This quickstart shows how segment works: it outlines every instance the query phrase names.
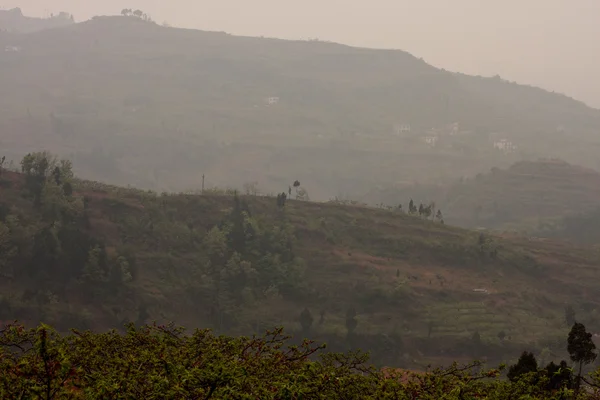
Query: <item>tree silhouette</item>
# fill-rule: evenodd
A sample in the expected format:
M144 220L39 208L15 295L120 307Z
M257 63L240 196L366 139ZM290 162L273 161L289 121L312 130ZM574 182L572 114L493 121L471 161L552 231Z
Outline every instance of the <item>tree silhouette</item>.
M512 382L518 381L521 376L528 373L532 372L536 372L538 369L538 364L536 359L534 355L530 352L524 351L518 360L517 364L511 366L508 371L507 376Z
M140 18L144 15L143 11L142 11L138 9L132 12L133 16Z
M440 209L437 210L436 219L439 221L437 222L443 223L443 215Z
M558 365L551 361L545 368L546 375L548 379L547 388L549 390L558 390L564 387L571 389L573 385L573 374L572 369L568 366L566 361L562 360Z
M281 208L285 207L285 203L287 199L287 196L285 192L281 192L283 193L278 194L277 199L277 205L280 209Z
M568 345L567 349L570 355L570 359L574 362L579 364L579 370L576 379L576 390L579 390L581 379L583 366L591 363L596 359L597 355L595 352L596 347L592 339L592 334L586 331L586 329L584 325L580 323L574 323L568 337Z

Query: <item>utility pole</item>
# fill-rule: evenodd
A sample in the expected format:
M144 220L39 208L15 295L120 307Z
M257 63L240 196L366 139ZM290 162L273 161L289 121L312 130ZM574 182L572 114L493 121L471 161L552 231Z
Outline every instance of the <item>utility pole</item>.
M205 176L203 173L202 178L202 194L204 194L205 177Z

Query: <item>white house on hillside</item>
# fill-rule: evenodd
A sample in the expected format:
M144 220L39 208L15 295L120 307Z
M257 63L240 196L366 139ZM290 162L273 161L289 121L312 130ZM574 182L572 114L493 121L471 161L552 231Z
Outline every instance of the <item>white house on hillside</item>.
M269 105L274 105L279 103L280 99L279 97L273 96L265 99L265 102Z
M438 141L438 136L426 136L424 139L426 143L432 147L435 147Z
M10 46L5 46L4 51L7 52L19 52L21 51L21 47L20 46L16 46L8 45Z
M502 140L495 141L493 145L494 147L495 148L506 153L510 153L515 151L517 150L517 146L515 145L510 141L506 139L500 139Z
M403 123L399 124L395 124L394 127L394 134L397 135L402 135L402 134L411 132L411 125L406 123Z

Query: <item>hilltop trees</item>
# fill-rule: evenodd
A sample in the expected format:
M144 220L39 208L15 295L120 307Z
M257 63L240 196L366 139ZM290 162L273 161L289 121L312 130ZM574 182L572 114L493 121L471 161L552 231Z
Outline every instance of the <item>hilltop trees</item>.
M37 208L41 206L43 194L48 181L54 183L56 187L62 187L62 191L66 194L70 195L73 191L70 182L73 177L72 166L70 160L59 160L47 152L28 153L21 161L21 170L26 179L26 186L30 194L34 200L34 204Z
M417 212L417 208L414 203L412 199L410 199L409 206L409 214L412 215L416 214ZM422 211L422 206L421 209Z
M444 223L443 215L440 209L437 210L436 218L441 224L445 224Z
M151 21L151 18L145 13L141 10L137 9L136 10L130 9L124 9L120 12L122 16L131 17L135 17L141 19L145 21Z

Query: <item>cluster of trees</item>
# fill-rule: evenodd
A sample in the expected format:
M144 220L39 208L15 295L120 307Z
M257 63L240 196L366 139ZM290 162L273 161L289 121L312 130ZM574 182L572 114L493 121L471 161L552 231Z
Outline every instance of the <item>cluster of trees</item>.
M5 203L0 198L0 275L18 282L28 281L29 298L39 298L38 307L45 307L50 303L44 294L49 293L59 301L74 294L90 304L120 303L120 296L132 296L129 283L136 280L137 262L136 252L164 250L177 248L194 255L197 262L194 268L186 271L187 292L192 302L205 305L205 315L199 313L198 318L206 325L212 326L222 332L237 328L242 310L281 297L302 296L304 292L304 261L293 252L295 237L292 226L282 214L275 220L266 220L253 214L247 202L235 193L231 210L222 220L211 227L198 230L183 214L173 215L171 210L182 197L165 195L147 194L144 198L146 209L140 214L117 196L110 199L93 199L78 192L75 188L83 182L74 180L71 163L67 160L60 160L46 152L28 154L21 162L21 184L13 185L13 198L24 197L25 201ZM92 225L92 214L115 227L120 234L111 236L109 245ZM147 308L140 303L137 321L142 323L149 317ZM11 312L7 307L7 317L24 314L13 307ZM119 323L137 318L119 318ZM281 207L285 204L285 196L281 196ZM97 203L93 210L89 207L91 202ZM146 267L154 267L151 261Z
M431 217L433 221L433 217L438 221L443 224L444 223L442 211L439 209L436 211L436 206L434 202L430 203L429 205L425 205L422 203L420 203L418 208L412 199L410 199L408 210L409 215L417 215L420 217L427 219ZM402 209L402 205L399 205L399 209Z
M417 216L421 218L428 219L437 220L439 223L444 224L444 218L441 210L436 208L435 202L431 202L431 203L427 205L420 203L418 207L416 206L415 202L411 199L408 206L408 214L413 216ZM391 211L396 210L400 212L406 212L401 203L395 208L391 206L380 203L378 206L379 208L386 209ZM339 202L336 198L336 202L340 203Z
M134 255L117 250L109 254L103 241L92 236L88 229L89 223L88 207L90 202L74 193L74 179L70 161L58 159L45 152L27 154L21 161L23 201L9 204L0 201L0 251L0 276L16 283L27 282L28 292L22 296L24 301L35 300L39 306L51 303L48 297L63 296L70 290L81 294L81 299L88 302L102 301L134 279Z
M505 366L488 369L478 362L420 373L390 369L377 369L368 364L368 357L361 352L325 353L325 346L306 340L299 346L292 346L280 327L260 337L238 337L216 336L207 330L198 330L189 335L181 328L156 324L137 328L130 323L124 334L115 331L99 334L74 330L68 335L61 335L45 324L29 330L20 325L12 324L0 329L0 398L77 399L122 398L217 399L316 399L331 398L354 399L361 398L411 400L452 400L469 399L590 400L597 398L598 374L593 374L586 381L592 387L588 390L579 390L564 362L538 371L534 357L525 353L516 365L508 370L509 379L504 379Z
M149 16L141 10L137 9L136 10L130 9L124 9L121 11L121 15L131 17L131 16L142 19L142 20L147 21L151 21L151 20L150 16Z
M567 340L567 350L570 356L571 361L577 366L576 370L570 367L568 363L564 360L557 364L551 362L544 368L538 368L538 363L533 353L524 351L516 364L511 366L508 371L507 376L511 381L516 382L525 375L538 379L545 377L545 383L547 391L553 391L561 388L574 389L576 393L580 392L582 386L582 382L596 388L600 388L597 383L587 379L583 374L583 367L593 362L597 358L596 347L592 339L592 334L588 332L583 324L575 322L572 327Z
M195 299L210 303L210 318L214 327L220 331L227 330L234 327L237 313L242 306L265 301L280 296L284 297L301 295L304 283L304 261L294 254L293 245L295 238L292 228L283 215L277 223L271 224L254 217L247 202L239 198L236 193L233 197L233 207L229 214L218 224L210 229L203 240L203 244L206 260L202 268L196 271L197 279L193 282Z

